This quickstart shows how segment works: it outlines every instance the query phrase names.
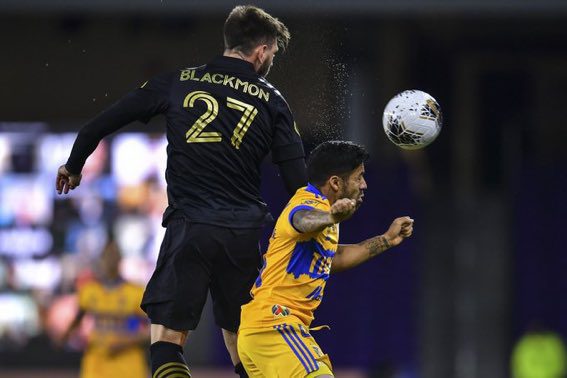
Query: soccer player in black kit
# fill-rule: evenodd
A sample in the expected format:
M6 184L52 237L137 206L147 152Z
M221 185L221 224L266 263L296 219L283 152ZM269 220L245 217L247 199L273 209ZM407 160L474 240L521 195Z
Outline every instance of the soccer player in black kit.
M265 78L279 49L285 49L290 39L289 31L282 22L255 6L237 6L231 11L224 25L224 54L199 67L187 68L157 76L130 93L89 122L80 130L67 163L59 168L55 187L60 195L80 185L82 166L102 138L136 119L145 122L157 114L164 114L167 121L168 157L166 175L169 206L164 213L163 225L167 228L154 273L147 286L141 305L151 320L151 358L153 377L190 376L182 348L191 330L196 329L209 289L212 297L216 324L221 327L226 345L237 374L246 376L236 350L236 338L240 317L240 306L250 300L249 291L258 274L261 263L258 243L264 221L270 217L266 205L260 196L260 165L265 156L271 152L273 162L279 166L286 187L291 195L307 182L303 147L289 107L282 95Z

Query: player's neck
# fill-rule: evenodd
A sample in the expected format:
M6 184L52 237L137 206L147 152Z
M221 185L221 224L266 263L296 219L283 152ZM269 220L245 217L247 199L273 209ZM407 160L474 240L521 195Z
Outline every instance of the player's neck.
M335 191L331 188L329 184L328 183L318 188L317 188L328 200L331 206L337 199L338 199Z
M256 71L256 58L254 55L248 56L241 52L241 51L233 49L227 49L225 50L224 51L223 56L235 58L243 60L252 64Z

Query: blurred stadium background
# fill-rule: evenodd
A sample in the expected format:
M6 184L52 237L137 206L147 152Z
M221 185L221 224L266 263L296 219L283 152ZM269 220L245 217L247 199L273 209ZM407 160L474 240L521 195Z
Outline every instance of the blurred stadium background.
M308 150L323 140L342 138L364 143L373 153L367 168L369 188L364 205L355 217L342 226L341 241L354 242L385 230L393 217L408 214L417 219L414 239L365 265L332 278L315 323L331 325L332 330L315 335L343 377L509 377L512 346L534 321L567 338L567 248L564 241L567 207L567 3L563 1L483 0L379 0L291 0L284 2L256 2L289 25L293 39L287 54L280 54L268 79L282 91L294 112ZM124 255L123 274L143 284L151 274L164 230L159 225L165 202L163 173L165 161L164 120L155 118L149 125L132 124L102 143L85 167L83 184L68 197L57 197L54 188L55 169L66 160L76 133L82 123L157 72L201 64L222 51L222 22L236 2L219 0L86 0L80 1L0 0L0 377L77 376L81 338L74 340L75 349L57 350L51 341L71 319L76 305L73 293L77 283L89 277L91 263L98 255L110 231L116 234ZM423 151L403 152L387 141L381 127L381 113L389 98L403 89L419 88L435 96L443 108L446 123L440 137ZM186 351L198 376L230 375L230 361L208 309ZM276 170L267 162L264 168L263 193L275 216L287 200Z

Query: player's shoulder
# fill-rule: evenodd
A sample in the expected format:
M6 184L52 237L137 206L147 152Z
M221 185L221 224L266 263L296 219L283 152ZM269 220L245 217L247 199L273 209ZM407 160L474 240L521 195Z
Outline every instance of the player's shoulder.
M145 91L157 92L164 93L168 93L173 82L174 82L175 78L179 76L179 71L175 70L168 71L164 71L156 74L152 76L139 87L140 90Z
M304 206L316 208L320 209L328 207L328 202L327 197L322 194L313 184L309 184L306 186L298 189L292 198L290 199L289 204L293 207L300 206Z
M263 76L258 76L258 82L263 86L273 93L274 103L277 105L279 105L289 109L289 105L287 101L281 92Z

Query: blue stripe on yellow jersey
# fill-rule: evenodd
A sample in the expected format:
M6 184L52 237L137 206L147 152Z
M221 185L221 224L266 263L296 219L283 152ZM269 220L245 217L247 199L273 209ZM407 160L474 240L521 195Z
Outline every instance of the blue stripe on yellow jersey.
M292 221L294 214L301 210L313 210L330 211L330 204L327 198L314 186L310 184L306 187L300 188L290 200L277 220L268 249L264 256L264 263L259 276L251 291L252 301L242 307L240 329L272 327L284 323L299 322L309 326L314 317L313 313L320 304L331 268L332 259L337 250L339 229L337 225L332 225L319 232L302 233L293 226Z

